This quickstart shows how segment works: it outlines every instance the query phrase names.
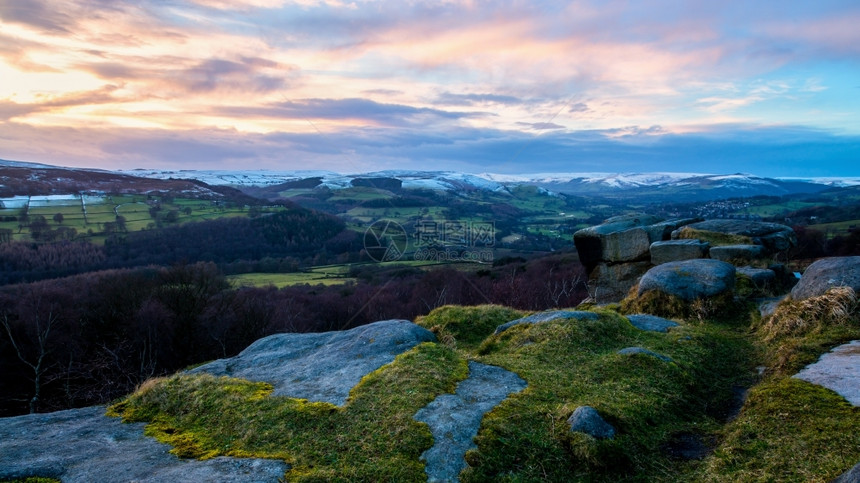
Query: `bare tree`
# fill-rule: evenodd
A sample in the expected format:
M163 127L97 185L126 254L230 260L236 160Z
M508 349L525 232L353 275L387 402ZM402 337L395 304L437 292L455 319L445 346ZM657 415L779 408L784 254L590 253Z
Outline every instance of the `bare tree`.
M36 316L34 320L34 327L36 339L36 348L35 353L28 356L22 349L20 343L13 334L12 327L6 314L3 318L2 324L6 332L19 360L33 371L33 396L29 402L29 410L32 415L35 411L40 399L43 382L43 378L49 367L46 360L50 352L48 342L52 329L58 320L58 316L50 310L45 318Z

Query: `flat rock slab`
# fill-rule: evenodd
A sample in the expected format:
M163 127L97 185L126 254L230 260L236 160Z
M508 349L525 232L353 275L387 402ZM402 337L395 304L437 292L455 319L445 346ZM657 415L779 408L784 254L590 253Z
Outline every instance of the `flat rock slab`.
M256 341L235 357L217 360L188 372L193 373L207 373L219 376L223 375L257 381L268 382L274 386L274 395L305 399L317 402L328 402L339 406L346 403L350 390L367 374L393 361L395 357L421 343L437 340L431 332L406 320L386 320L344 331L304 334L276 334Z
M559 319L594 320L598 319L599 315L595 313L586 311L549 311L535 314L508 322L497 327L494 334L499 334L516 325L523 324L531 324L548 322Z
M860 483L860 463L859 463L839 477L835 479L832 483Z
M635 314L631 315L628 315L627 318L633 326L641 330L666 333L670 329L679 326L679 324L673 321L661 317L645 314Z
M526 382L514 373L498 367L469 361L470 376L458 384L455 394L446 394L438 397L415 414L414 419L429 425L434 439L434 445L421 455L430 482L441 482L458 481L458 475L467 465L463 455L474 446L473 439L477 434L483 415L503 401L511 394L519 392L526 388Z
M799 372L795 377L830 389L841 395L854 406L860 406L860 340L856 340L846 344L842 345L821 356L817 362L808 366Z
M5 418L0 418L0 480L15 479L37 476L57 478L66 483L160 482L169 483L180 481L211 482L280 482L290 465L280 460L244 459L221 457L203 461L181 459L167 452L172 448L142 434L144 423L123 424L119 418L103 416L106 408L100 406L87 408Z
M688 240L680 240L658 241L651 244L650 248L651 264L657 265L674 261L702 258L706 257L710 247L710 243L697 240L686 239Z

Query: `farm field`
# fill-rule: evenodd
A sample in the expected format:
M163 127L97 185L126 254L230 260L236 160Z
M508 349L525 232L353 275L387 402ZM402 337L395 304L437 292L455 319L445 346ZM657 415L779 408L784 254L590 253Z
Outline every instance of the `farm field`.
M84 239L101 244L113 232L132 232L163 226L235 216L247 216L248 210L244 207L227 207L217 202L187 198L161 198L144 195L54 195L50 196L16 197L0 200L0 229L8 233L11 241L49 241L55 239Z

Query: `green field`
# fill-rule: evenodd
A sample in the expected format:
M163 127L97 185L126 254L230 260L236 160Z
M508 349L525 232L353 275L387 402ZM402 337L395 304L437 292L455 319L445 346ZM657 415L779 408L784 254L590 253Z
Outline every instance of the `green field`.
M124 231L131 232L163 226L235 216L247 216L248 210L243 207L228 208L216 202L189 198L161 199L157 197L144 195L116 195L90 196L69 195L65 197L34 197L23 207L0 208L0 229L12 230L12 241L36 241L32 235L31 224L44 218L47 226L41 228L51 231L64 228L74 230L77 238L84 238L95 243L103 243L105 238L113 231L123 231L122 224L117 222L124 219ZM150 213L155 206L158 210Z
M808 228L823 232L830 238L834 236L839 236L848 234L852 230L860 227L860 220L849 220L846 221L809 225Z

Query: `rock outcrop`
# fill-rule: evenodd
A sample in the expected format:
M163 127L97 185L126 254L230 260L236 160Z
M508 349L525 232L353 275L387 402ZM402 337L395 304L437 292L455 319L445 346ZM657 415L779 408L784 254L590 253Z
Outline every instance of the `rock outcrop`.
M850 257L836 257L820 259L809 266L804 272L800 280L791 291L791 297L796 300L800 300L823 295L829 288L843 286L851 287L856 293L860 293L860 256L852 256Z
M760 245L772 254L783 251L797 244L796 233L789 227L781 224L739 220L715 219L689 224L671 234L673 239L697 239L710 242L714 245L730 245L737 244Z
M574 240L580 259L589 275L589 290L592 301L599 303L622 301L650 268L668 263L708 258L740 265L768 266L773 256L796 244L796 235L790 227L778 224L736 220L716 220L684 219L661 221L650 215L628 215L609 219L600 225L582 229L574 234ZM775 271L773 275L757 273L752 285L757 288L762 279L774 277L777 283L785 283ZM650 244L645 248L646 238Z
M577 231L574 235L574 241L580 260L584 265L589 276L590 284L594 289L591 296L599 301L617 301L624 297L637 280L651 265L651 247L653 243L668 240L672 232L679 227L698 220L690 219L664 221L652 215L637 214L620 216L607 219L604 223Z
M638 346L634 346L621 349L617 353L621 355L633 356L636 355L642 355L655 358L660 360L664 362L673 362L673 360L669 357L644 348Z
M341 405L345 403L350 391L365 375L394 360L396 356L423 342L437 340L431 332L406 320L389 320L377 322L345 331L303 334L276 334L256 341L235 357L215 361L194 369L191 373L203 372L218 376L228 376L271 383L274 387L273 394Z

